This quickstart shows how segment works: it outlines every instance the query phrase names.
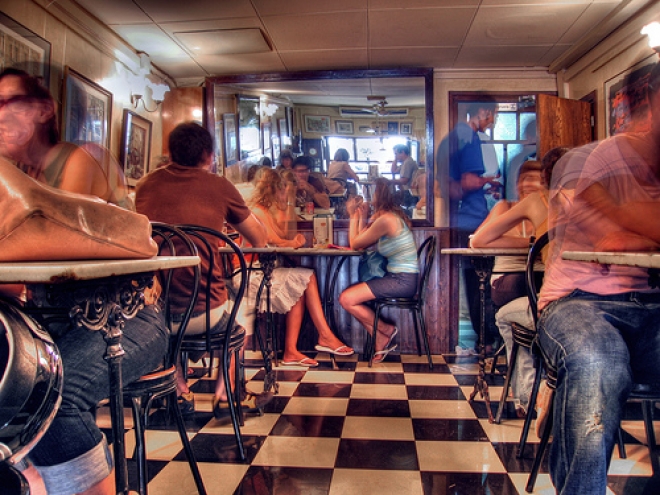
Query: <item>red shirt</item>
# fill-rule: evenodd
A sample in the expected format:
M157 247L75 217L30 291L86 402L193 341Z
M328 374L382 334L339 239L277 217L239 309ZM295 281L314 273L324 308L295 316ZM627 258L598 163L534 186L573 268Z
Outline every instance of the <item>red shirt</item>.
M202 168L193 168L171 163L166 166L152 171L137 184L136 193L136 209L153 221L177 225L185 224L205 226L221 232L225 222L235 225L244 222L251 213L242 197L231 182ZM193 271L188 268L189 277L177 276L172 280L171 294L173 309L185 308L191 288ZM221 268L217 265L212 277L211 308L215 308L225 303L227 299L227 293ZM196 313L205 311L205 282L203 279L195 309ZM203 273L208 269L209 261L205 255L202 243L198 241ZM182 294L179 299L176 294Z

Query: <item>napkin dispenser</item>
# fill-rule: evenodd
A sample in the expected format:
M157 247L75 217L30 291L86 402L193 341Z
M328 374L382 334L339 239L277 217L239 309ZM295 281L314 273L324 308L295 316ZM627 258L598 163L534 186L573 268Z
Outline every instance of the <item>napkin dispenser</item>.
M377 164L370 164L369 167L368 175L368 179L372 181L378 178L379 176L379 165Z
M315 216L313 220L313 245L316 247L326 247L334 242L333 219L332 215L321 215L319 216Z

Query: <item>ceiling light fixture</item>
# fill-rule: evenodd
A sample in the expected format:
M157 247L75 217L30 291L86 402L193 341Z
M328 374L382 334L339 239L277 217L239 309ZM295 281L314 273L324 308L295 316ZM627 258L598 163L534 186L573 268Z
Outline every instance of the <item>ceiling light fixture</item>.
M648 43L650 47L660 55L660 22L652 22L652 23L645 25L642 29L640 33L648 36Z

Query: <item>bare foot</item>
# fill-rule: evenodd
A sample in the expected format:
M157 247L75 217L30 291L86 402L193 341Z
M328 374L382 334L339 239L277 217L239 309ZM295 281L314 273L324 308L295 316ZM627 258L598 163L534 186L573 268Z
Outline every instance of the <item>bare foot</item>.
M285 352L281 361L281 362L286 363L301 363L304 361L308 365L314 366L318 366L318 362L315 360L310 358L303 354L299 352L295 352L289 353Z
M354 351L350 346L348 346L338 339L324 340L319 338L318 344L321 346L326 347L334 350L340 348L342 352Z
M394 325L383 326L386 330L385 332L381 331L381 326L377 332L376 341L376 345L375 347L376 351L380 351L388 347L392 344L391 340L396 328Z

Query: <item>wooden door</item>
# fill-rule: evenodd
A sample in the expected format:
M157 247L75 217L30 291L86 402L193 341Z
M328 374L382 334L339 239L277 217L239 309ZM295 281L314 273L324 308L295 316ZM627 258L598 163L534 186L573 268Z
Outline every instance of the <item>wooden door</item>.
M537 146L537 156L543 157L547 151L558 146L575 147L592 142L591 112L589 102L561 98L545 94L537 94L537 127L538 131Z

